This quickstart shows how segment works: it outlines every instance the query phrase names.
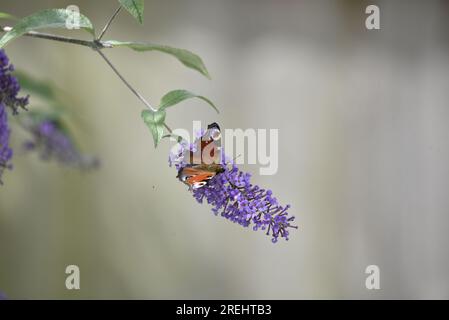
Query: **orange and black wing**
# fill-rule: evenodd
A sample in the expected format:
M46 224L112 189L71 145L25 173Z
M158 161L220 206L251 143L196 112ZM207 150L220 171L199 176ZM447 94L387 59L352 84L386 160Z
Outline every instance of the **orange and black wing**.
M200 166L200 168L190 167L185 167L181 169L178 173L178 178L192 189L196 189L206 185L208 181L214 177L218 173L215 171L204 170L203 166Z

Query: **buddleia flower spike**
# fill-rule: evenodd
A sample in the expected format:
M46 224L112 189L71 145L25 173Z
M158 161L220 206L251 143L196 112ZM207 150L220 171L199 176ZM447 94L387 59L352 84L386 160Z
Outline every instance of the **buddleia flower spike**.
M8 123L8 117L5 105L0 101L0 184L3 184L2 179L2 175L5 169L9 169L13 168L10 162L13 153L12 149L9 145L10 130Z
M54 160L60 164L65 166L83 169L89 169L98 167L99 163L98 159L89 155L82 154L76 146L74 141L68 130L60 118L43 113L37 112L29 112L22 121L22 125L31 135L29 139L24 143L25 150L31 152L37 152L42 160L50 161Z
M25 109L25 107L28 103L28 96L24 97L17 97L20 90L20 86L16 78L11 73L14 69L13 65L10 62L4 50L0 49L0 184L3 184L2 177L5 169L12 169L11 159L13 155L13 151L9 144L10 134L10 129L8 121L8 116L7 109L9 108L13 115L17 114L19 108Z
M211 178L206 181L206 183L197 188L192 188L193 197L200 203L207 203L213 206L212 211L215 215L223 217L244 227L252 227L253 231L261 230L271 237L272 242L276 243L279 238L289 239L291 229L297 229L297 226L293 225L295 217L289 214L290 205L282 206L274 196L271 190L262 188L250 182L251 174L245 173L239 170L234 161L229 160L222 150L220 164L222 169L219 173L213 174ZM169 160L170 166L174 165L179 171L189 166L188 162L186 158L198 143L191 145L185 142L181 142L174 153L170 153Z

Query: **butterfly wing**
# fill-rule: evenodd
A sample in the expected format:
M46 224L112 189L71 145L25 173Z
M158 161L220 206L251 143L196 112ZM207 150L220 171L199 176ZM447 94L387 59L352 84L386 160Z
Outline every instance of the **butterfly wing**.
M190 164L180 169L178 172L177 178L187 185L188 185L190 190L199 188L205 186L215 175L224 171L224 169L220 164L220 156L219 152L221 135L220 128L217 123L213 123L208 126L206 131L202 137L196 141L198 147L197 151L189 153Z
M205 186L209 180L213 178L216 174L217 173L206 172L202 172L188 178L187 177L186 184L193 189L196 189Z
M190 164L211 164L220 162L220 154L219 154L221 134L220 128L217 123L213 123L208 126L206 131L203 136L195 141L198 149L194 152L190 152L189 156Z
M224 169L219 165L199 165L195 166L188 166L183 168L179 170L177 177L183 182L188 185L190 189L196 189L205 186L217 173L221 173Z

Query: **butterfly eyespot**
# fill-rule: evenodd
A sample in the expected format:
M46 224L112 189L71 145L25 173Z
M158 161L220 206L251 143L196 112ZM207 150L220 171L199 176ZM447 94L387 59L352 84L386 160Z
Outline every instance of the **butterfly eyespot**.
M194 188L192 189L197 189L202 187L206 185L208 183L205 181L200 181L202 182L198 182L194 183L192 187Z
M216 129L212 129L210 136L212 139L212 140L216 141L220 139L221 138L221 134L220 130Z

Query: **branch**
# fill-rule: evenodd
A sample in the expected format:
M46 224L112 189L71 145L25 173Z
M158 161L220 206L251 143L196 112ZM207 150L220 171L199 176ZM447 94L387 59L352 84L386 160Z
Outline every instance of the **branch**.
M108 48L112 48L113 46L99 40L94 40L90 41L51 34L38 32L34 31L30 31L24 34L26 36L56 41L79 45L83 46L88 47L96 51L105 61L112 69L115 73L123 82L138 98L142 102L148 107L151 111L156 112L157 110L151 106L151 104L138 92L132 87L129 83L120 73L106 56L101 51L101 49ZM99 39L108 28L114 18L120 10L118 8L115 13L108 22L100 35ZM13 29L7 26L0 26L0 31L7 32ZM165 128L171 133L173 131L164 123Z
M74 38L67 37L53 34L44 33L33 31L28 32L23 35L27 36L44 39L74 44L89 47L93 49L102 48L112 48L112 46L106 43L99 41L91 41ZM12 27L6 26L2 26L0 29L4 32L8 32L12 30Z
M100 49L96 49L95 51L100 55L111 68L115 73L130 90L136 95L138 99L144 103L151 111L156 112L157 110L153 108L147 100L130 85L129 83L121 74L112 63L104 54Z
M118 8L111 17L104 27L97 39L97 41L100 41L108 29L112 22L121 10L122 6L119 6Z

